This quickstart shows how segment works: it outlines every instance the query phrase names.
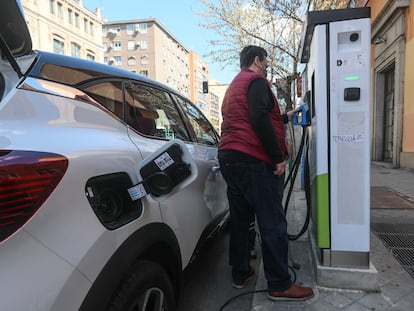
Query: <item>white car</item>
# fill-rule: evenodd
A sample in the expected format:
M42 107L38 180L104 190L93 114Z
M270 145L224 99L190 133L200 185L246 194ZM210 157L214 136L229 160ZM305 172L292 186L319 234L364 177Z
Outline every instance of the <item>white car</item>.
M172 89L150 79L106 65L60 55L32 50L30 38L20 4L12 0L2 0L0 12L0 248L0 311L59 310L74 310L175 310L178 299L182 272L196 254L199 247L227 221L229 217L225 183L220 173L217 160L217 147L219 136L203 114L187 99ZM160 150L176 165L167 175L148 165L144 166ZM179 147L176 154L163 148L169 145L183 147L191 157L191 164L184 161ZM144 186L144 194L136 199L129 192L136 185ZM192 183L182 186L189 175ZM169 143L179 140L183 145Z

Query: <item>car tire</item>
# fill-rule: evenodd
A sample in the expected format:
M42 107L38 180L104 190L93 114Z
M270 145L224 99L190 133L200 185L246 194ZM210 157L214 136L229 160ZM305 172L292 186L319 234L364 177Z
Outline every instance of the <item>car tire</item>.
M108 311L153 311L157 310L174 311L176 308L173 288L169 277L166 271L157 263L146 261L139 261L122 282L114 294L109 306Z

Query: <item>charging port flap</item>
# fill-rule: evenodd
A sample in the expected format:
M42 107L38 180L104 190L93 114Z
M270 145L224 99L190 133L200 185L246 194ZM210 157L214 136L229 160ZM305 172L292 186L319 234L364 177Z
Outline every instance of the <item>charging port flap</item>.
M148 194L155 200L162 201L171 196L194 181L197 176L197 167L192 157L184 143L180 140L175 139L170 141L142 161L138 167L140 183L129 189L128 190L132 199L136 200Z

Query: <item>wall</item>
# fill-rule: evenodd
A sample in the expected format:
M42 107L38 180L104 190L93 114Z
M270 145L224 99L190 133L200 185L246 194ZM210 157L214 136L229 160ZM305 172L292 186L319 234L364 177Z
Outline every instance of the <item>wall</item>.
M397 167L414 168L414 106L410 90L414 89L414 60L413 23L412 0L370 0L365 4L371 8L372 32L372 90L373 94L372 113L372 160L381 162L384 141L386 142L383 131L384 126L383 122L391 112L384 111L384 79L386 70L391 66L395 67L393 100L394 104L392 137L392 164Z
M411 4L407 11L406 18L406 61L405 59L406 67L404 81L405 85L404 94L404 103L403 110L404 108L403 123L403 135L401 159L401 166L414 168L414 94L412 93L414 89L414 57L413 59L414 51L414 16L413 1L411 0Z

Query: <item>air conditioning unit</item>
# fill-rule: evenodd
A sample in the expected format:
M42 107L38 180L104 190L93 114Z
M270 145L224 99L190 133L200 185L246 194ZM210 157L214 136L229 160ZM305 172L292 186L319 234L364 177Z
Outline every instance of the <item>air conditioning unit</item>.
M112 58L109 58L108 63L110 64L115 62L115 61L114 57L110 57Z
M117 31L114 29L108 29L107 32L109 34L117 34Z
M135 33L139 33L139 24L135 24Z
M136 48L140 46L140 42L136 41L135 44L135 46Z

